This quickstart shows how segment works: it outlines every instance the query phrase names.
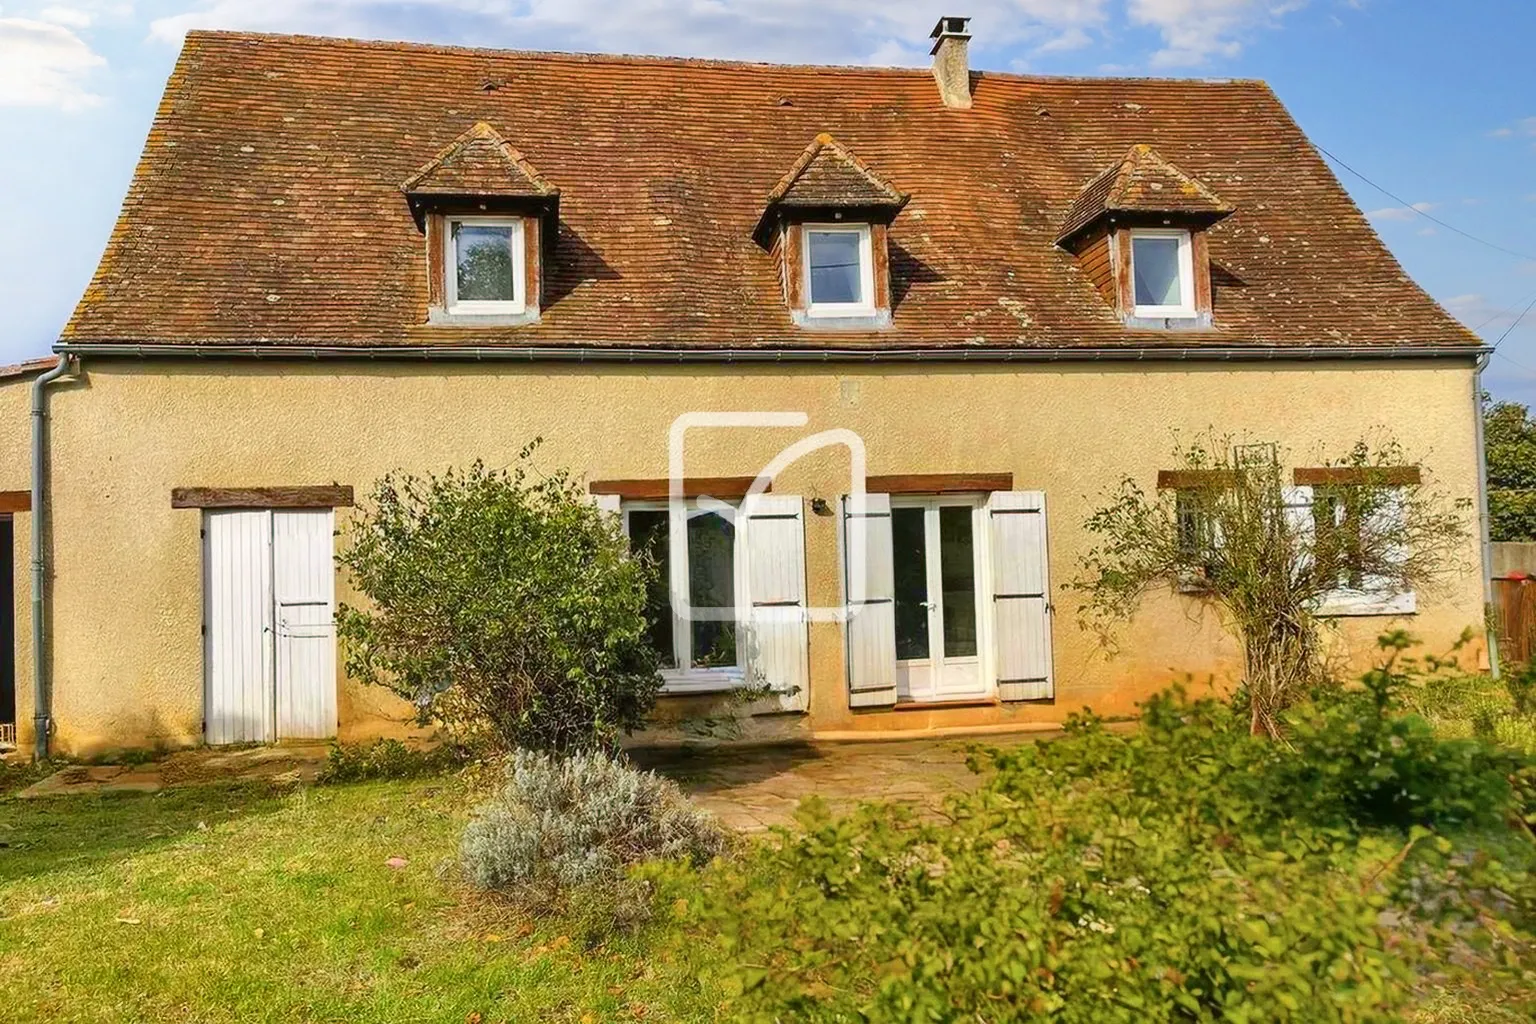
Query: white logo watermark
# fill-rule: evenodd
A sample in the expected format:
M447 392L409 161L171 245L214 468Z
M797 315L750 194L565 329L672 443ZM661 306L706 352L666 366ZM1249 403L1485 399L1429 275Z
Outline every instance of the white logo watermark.
M795 607L783 612L810 621L844 621L863 601L866 590L868 541L863 524L869 512L866 491L866 450L862 437L847 428L834 428L805 436L784 447L759 471L738 506L707 494L689 495L684 468L688 432L709 429L743 429L780 430L802 428L810 421L806 412L730 411L683 413L672 422L669 432L669 517L674 525L673 543L686 543L685 523L691 507L701 513L712 513L732 524L733 529L751 529L750 520L756 497L769 492L776 477L794 462L823 448L842 447L848 451L849 479L843 512L849 524L843 538L848 576L848 605ZM694 606L685 588L683 593L672 593L673 614L683 621L732 621L738 616L734 608Z

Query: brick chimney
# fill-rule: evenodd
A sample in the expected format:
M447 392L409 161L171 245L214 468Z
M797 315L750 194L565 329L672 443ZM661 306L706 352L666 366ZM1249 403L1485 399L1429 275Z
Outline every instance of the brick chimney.
M939 19L930 36L935 40L931 52L933 59L932 69L945 107L964 109L970 108L972 103L968 56L968 43L971 37L968 30L969 17L944 16Z

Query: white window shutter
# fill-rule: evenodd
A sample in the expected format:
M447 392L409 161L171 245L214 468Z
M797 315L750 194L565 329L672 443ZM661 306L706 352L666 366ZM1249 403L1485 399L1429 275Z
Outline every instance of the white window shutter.
M1006 701L1049 699L1054 696L1051 632L1052 605L1050 601L1045 493L1041 492L993 492L988 499L991 550L996 674L1000 699Z
M850 708L893 706L897 700L892 536L889 494L866 494L843 497L843 529L844 587L847 615L846 654Z
M621 512L621 497L616 494L596 494L589 497L599 510L616 515Z
M749 603L744 661L749 685L771 687L784 710L805 710L808 703L808 628L805 611L806 597L803 503L801 497L776 494L749 495L743 503L739 522L744 524L746 552L746 590Z

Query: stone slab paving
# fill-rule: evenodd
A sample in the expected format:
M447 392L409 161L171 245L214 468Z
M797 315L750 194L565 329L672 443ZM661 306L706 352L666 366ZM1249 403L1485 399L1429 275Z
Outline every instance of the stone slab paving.
M690 751L632 750L634 760L674 779L696 803L715 814L727 827L744 832L759 832L793 823L793 814L803 797L819 795L836 811L843 811L863 800L892 800L937 808L948 794L975 788L981 780L965 766L966 752L972 744L1004 748L1038 740L1042 733L988 737L976 741L944 739L864 743L811 744L748 748L722 746Z
M173 753L158 761L139 765L71 765L19 792L17 797L28 798L108 792L154 792L168 786L225 780L284 782L311 782L317 777L327 758L328 746L307 744L238 748L203 748Z

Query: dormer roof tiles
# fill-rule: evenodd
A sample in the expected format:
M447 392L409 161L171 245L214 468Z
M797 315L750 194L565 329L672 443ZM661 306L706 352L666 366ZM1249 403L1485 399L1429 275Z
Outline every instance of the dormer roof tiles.
M1119 160L1102 171L1082 189L1066 215L1060 236L1065 241L1105 216L1120 213L1175 214L1204 223L1213 222L1231 213L1233 209L1203 183L1162 158L1151 145L1141 143L1135 145Z
M105 255L60 340L103 344L304 345L377 347L438 345L711 348L1002 349L1139 346L1476 346L1480 342L1409 279L1264 83L1050 78L974 72L971 109L944 108L929 69L837 68L520 52L239 33L191 32L172 74ZM428 271L421 229L400 186L480 121L514 141L560 191L558 231L550 233L540 321L522 325L428 324ZM1155 333L1122 324L1057 239L1087 181L1143 143L1234 210L1207 231L1210 256L1224 271L1212 331ZM784 303L779 263L753 238L768 192L821 131L912 198L889 229L892 319L883 329L813 332L796 327ZM519 162L487 136L472 138L417 185L477 189ZM832 153L804 178L807 196L864 188Z
M489 124L481 120L446 146L402 183L401 190L411 195L437 196L554 197L560 191L544 179L528 160Z
M791 168L769 193L768 204L786 207L819 208L851 207L856 208L901 208L910 197L892 187L827 133L820 133L804 150Z

